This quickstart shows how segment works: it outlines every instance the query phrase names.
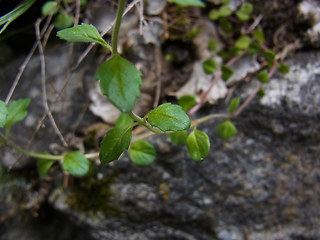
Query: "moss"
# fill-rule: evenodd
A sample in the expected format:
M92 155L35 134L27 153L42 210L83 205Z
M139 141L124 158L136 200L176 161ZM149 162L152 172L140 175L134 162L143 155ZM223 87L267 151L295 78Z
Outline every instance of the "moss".
M67 202L69 206L78 211L93 213L101 212L107 216L120 216L120 209L116 206L109 203L109 198L114 194L111 189L110 185L114 180L115 176L110 176L101 178L101 179L91 175L85 178L80 178L74 179L71 186L71 190L68 196Z

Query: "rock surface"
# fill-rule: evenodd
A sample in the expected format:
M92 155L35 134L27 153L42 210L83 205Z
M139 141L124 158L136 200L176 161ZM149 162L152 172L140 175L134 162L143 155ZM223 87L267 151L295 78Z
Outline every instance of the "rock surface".
M320 239L320 186L320 135L320 83L320 51L299 52L287 61L292 71L287 75L276 75L265 87L266 95L261 99L256 98L234 122L239 132L232 140L224 141L217 135L217 126L220 121L208 122L198 127L209 135L211 140L211 150L206 160L200 163L192 161L188 155L186 147L178 147L171 144L167 136L157 136L150 139L156 145L158 157L154 164L144 167L133 165L129 160L126 154L119 160L107 165L97 167L97 171L86 178L71 179L67 189L62 188L62 176L56 176L58 183L51 183L49 191L41 195L42 183L36 179L34 162L29 169L15 171L24 171L25 176L19 176L13 179L0 171L0 201L1 223L15 211L15 205L40 216L35 219L16 217L0 226L0 240L23 239L46 239L139 240L177 239L182 240L233 240L252 239L273 240ZM74 74L59 104L55 104L56 93L60 91L65 81L66 62L68 49L64 47L55 49L46 55L49 100L55 102L53 112L63 133L76 131L79 119L85 108L84 102L89 104L88 89L94 88L94 70L83 68ZM29 117L17 126L12 138L19 144L27 142L43 111L41 92L41 81L38 74L40 67L39 61L36 56L31 62L14 98L31 96L33 99ZM46 143L55 143L61 145L50 124L47 120L45 128L41 128L31 148L36 151L48 150ZM8 65L0 74L1 86L0 95L3 100L10 86L5 79L11 79L22 60L17 60L14 65ZM145 52L136 46L140 53L138 63L154 75L154 46L150 44ZM249 83L241 83L233 94L244 100L258 83L253 81ZM223 101L216 105L202 110L198 116L225 111L226 107ZM6 150L1 158L1 165L10 166L16 158L13 153ZM84 124L93 124L97 119L86 111ZM39 211L35 208L40 196L49 200ZM157 44L150 36L145 36L144 41ZM186 46L181 56L186 55L189 60L189 50ZM65 149L54 147L49 150L63 152ZM20 168L25 167L27 162L21 161ZM70 148L82 148L75 143ZM90 57L86 64L95 62ZM157 78L144 74L153 81ZM70 130L70 122L74 124Z
M155 163L147 167L140 167L132 165L126 156L112 164L101 166L96 177L98 182L113 175L114 179L106 187L113 193L105 199L109 206L118 210L108 215L101 212L79 211L67 203L71 193L56 192L50 202L58 210L69 216L82 226L87 229L92 239L142 240L165 239L203 240L214 239L228 240L253 239L320 239L320 203L318 197L320 193L319 122L320 118L319 103L319 63L315 60L320 58L320 52L303 52L295 55L288 63L292 72L285 76L279 74L265 87L266 96L260 100L256 99L235 121L239 134L230 140L224 142L216 133L217 122L204 123L201 127L210 137L212 146L210 154L204 162L197 163L189 159L186 148L174 147L166 136L152 138L158 149L158 157ZM221 105L200 113L216 112L225 107ZM239 91L250 93L251 86L244 85Z

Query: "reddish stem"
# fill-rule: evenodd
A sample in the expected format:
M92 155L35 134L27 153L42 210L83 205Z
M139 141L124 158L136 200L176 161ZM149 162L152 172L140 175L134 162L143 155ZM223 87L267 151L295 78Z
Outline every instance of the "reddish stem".
M192 108L188 111L188 115L190 116L192 115L200 109L206 101L206 99L211 90L216 83L220 80L222 73L221 71L220 71L216 73L216 74L213 78L208 88L205 92L203 92L200 98L200 102L198 103ZM226 64L226 66L230 67L231 66L244 56L247 52L247 50L244 50L242 53L236 56L229 60Z

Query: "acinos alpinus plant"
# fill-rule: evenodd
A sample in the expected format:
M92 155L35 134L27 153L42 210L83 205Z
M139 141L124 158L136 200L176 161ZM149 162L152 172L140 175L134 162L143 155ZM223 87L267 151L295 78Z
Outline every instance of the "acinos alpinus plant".
M12 101L9 105L0 100L0 127L5 129L5 134L0 133L0 146L6 145L25 155L38 159L37 165L40 176L45 176L55 161L60 161L63 170L75 176L85 176L89 170L89 158L95 158L99 156L100 162L104 164L117 160L124 151L128 150L130 158L135 164L144 165L152 163L156 158L156 151L152 144L144 140L132 140L132 129L139 125L156 134L170 134L170 138L173 143L179 145L186 144L191 158L197 161L204 161L210 150L210 139L206 133L197 129L198 125L211 119L218 118L227 119L218 126L218 133L226 140L232 137L238 132L231 120L240 114L258 92L262 92L263 83L267 83L277 67L284 72L289 71L285 64L278 64L275 53L264 46L264 39L262 30L255 30L239 37L233 46L225 52L221 52L222 56L230 56L225 58L226 62L219 69L212 57L203 62L204 73L214 76L208 89L200 97L200 101L196 100L195 96L189 95L182 96L178 101L179 105L170 103L162 104L145 115L141 117L132 112L136 101L140 96L140 88L142 84L141 73L133 64L118 54L118 37L122 16L125 6L125 0L119 0L117 15L112 36L112 47L105 41L93 25L84 23L58 31L57 36L70 42L96 43L108 49L111 53L110 58L103 62L98 69L96 76L100 83L101 92L108 98L110 102L122 112L112 129L107 132L100 145L100 152L87 154L75 151L62 155L43 154L30 152L20 148L9 140L10 129L13 124L24 119L27 114L27 108L30 102L29 98ZM230 66L247 54L261 54L265 57L266 64L261 66L266 66L271 70L261 69L257 76L261 83L241 105L240 98L235 97L230 102L227 113L223 114L213 114L191 121L189 117L193 115L204 103L208 93L217 81L221 78L226 81L232 76L233 72ZM234 14L242 21L249 21L252 10L252 4L244 4L234 13L228 6L228 1L224 1L219 10L212 10L209 15L210 20L218 21L222 30L230 33L233 24L228 21L228 16ZM208 44L208 48L214 52L217 42L212 39ZM193 5L203 7L203 3L198 0L194 0ZM179 1L173 1L182 5Z

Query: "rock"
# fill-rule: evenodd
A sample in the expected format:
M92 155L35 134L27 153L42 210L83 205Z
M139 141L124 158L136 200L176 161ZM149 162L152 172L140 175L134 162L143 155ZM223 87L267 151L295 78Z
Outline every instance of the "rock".
M198 127L210 136L212 148L207 159L200 163L192 161L188 155L186 148L173 146L167 136L156 136L151 139L158 151L158 157L155 163L146 167L134 166L126 155L111 164L102 166L93 178L100 179L97 183L104 186L105 191L110 191L111 195L105 197L105 204L117 211L104 215L101 210L89 211L76 210L67 200L75 189L70 188L70 192L59 192L51 202L54 207L74 219L76 223L87 229L92 239L120 240L147 239L173 239L200 240L217 239L221 240L260 239L320 239L320 207L318 197L320 193L319 122L320 117L318 84L319 80L318 52L300 52L287 62L291 68L289 75L277 75L265 86L266 96L261 99L256 98L234 122L238 129L238 134L230 140L224 141L218 136L216 128L219 121L205 123ZM243 97L247 96L256 82L252 82L251 87L244 86L234 94L243 93ZM202 114L220 111L225 108L224 103L209 110L203 110ZM98 182L113 176L107 185Z
M93 82L94 71L88 63L86 68L80 68L74 72L67 84L66 80L67 76L69 47L65 46L49 50L45 52L46 62L46 84L48 103L57 125L65 139L72 128L83 127L83 123L92 121L96 118L86 110L89 100L86 92ZM31 102L28 110L28 114L24 121L19 122L12 126L10 139L19 146L27 146L28 141L34 137L29 150L37 152L49 151L48 147L51 143L60 148L53 150L60 152L65 150L52 125L47 117L40 125L40 121L45 111L42 97L39 55L35 55L30 61L12 97L12 101L17 99L31 97ZM21 64L23 58L18 58L0 70L0 75L1 87L0 98L5 99ZM17 153L9 149L1 148L0 151L1 156L0 161L2 165L9 167L15 162L18 157ZM24 158L17 162L16 167L22 167L35 160ZM74 59L77 59L84 49L79 45L74 48ZM86 61L95 61L90 56ZM87 119L82 122L78 122L80 118ZM38 127L37 134L34 134Z
M311 23L311 28L307 30L307 35L311 43L315 46L319 47L320 45L320 5L318 1L312 0L305 0L301 2L300 2L298 6L298 9L301 15Z
M146 9L146 13L149 15L158 15L163 11L165 7L167 2L164 0L148 0L147 2Z

